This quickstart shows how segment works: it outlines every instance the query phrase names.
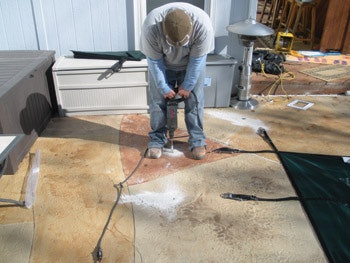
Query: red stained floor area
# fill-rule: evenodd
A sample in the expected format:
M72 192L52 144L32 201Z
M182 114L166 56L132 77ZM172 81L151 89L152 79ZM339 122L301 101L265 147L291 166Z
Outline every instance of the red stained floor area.
M173 154L169 149L165 149L161 158L157 159L152 159L144 158L136 172L128 179L128 185L132 185L141 183L156 179L156 178L198 165L212 162L232 156L232 154L216 154L211 151L226 146L208 139L206 140L207 146L207 156L202 160L192 160L191 153L188 148L187 139L187 131L179 129L175 131L174 150ZM142 115L125 115L121 124L120 133L120 148L122 164L125 177L128 177L133 171L140 161L146 150L149 140L148 134L149 130L149 120L148 116Z

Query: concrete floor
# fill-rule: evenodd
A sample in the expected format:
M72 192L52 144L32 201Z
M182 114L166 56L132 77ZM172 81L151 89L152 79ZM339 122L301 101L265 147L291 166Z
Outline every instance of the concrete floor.
M326 262L326 259L308 219L299 202L264 203L260 202L237 202L220 198L220 194L226 192L253 194L263 197L280 197L296 195L277 157L272 154L228 154L208 153L205 160L197 161L190 159L185 137L175 141L175 153L167 153L159 160L145 159L137 170L124 186L119 204L114 212L101 244L104 262ZM131 174L144 152L148 141L149 115L136 115L85 116L65 118L54 118L33 146L15 175L4 175L0 182L0 197L24 200L26 178L31 161L35 152L40 151L41 157L39 179L34 207L27 208L0 206L0 262L95 262L95 249L117 195L115 186ZM224 146L249 150L261 150L270 148L256 133L258 127L264 127L279 150L348 156L350 155L350 96L293 96L288 100L284 97L273 97L273 102L268 102L265 97L255 96L260 106L254 110L236 110L232 108L206 109L204 126L207 137L208 151ZM307 110L299 110L286 105L296 99L302 99L315 104ZM180 110L178 136L186 135L182 112Z

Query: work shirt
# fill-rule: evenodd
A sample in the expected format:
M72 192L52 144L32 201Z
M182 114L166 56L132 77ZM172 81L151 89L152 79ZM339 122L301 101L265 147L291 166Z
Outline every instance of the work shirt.
M214 33L209 16L202 9L186 3L171 3L162 6L151 11L146 18L143 24L141 38L141 51L147 56L150 71L162 93L165 94L170 91L170 87L166 83L164 75L165 69L178 71L183 70L187 70L187 72L198 72L197 68L203 67L203 61L208 53L214 49ZM168 44L162 28L162 22L171 8L177 8L185 10L191 18L193 27L192 33L188 44L181 47L175 47ZM183 84L183 88L187 90L191 90L196 78L192 76L188 75Z

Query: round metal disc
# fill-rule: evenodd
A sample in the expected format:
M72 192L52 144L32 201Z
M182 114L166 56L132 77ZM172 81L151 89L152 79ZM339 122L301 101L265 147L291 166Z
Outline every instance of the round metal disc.
M232 98L230 102L230 106L234 108L234 109L247 110L251 110L255 109L258 105L259 104L258 101L252 98L251 98L248 100L240 100L237 98Z
M226 28L229 32L234 33L241 35L254 36L258 37L261 36L266 36L274 34L274 30L269 27L262 24L253 19L250 18L243 21L238 22L232 25L227 26Z

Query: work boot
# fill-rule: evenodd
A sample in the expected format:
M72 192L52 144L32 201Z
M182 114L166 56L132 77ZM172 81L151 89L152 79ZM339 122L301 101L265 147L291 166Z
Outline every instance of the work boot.
M200 160L204 158L206 153L206 150L204 146L200 146L198 147L194 147L192 150L192 154L194 159L196 160Z
M162 153L162 149L160 148L149 148L147 152L147 157L153 159L157 159L161 157Z

